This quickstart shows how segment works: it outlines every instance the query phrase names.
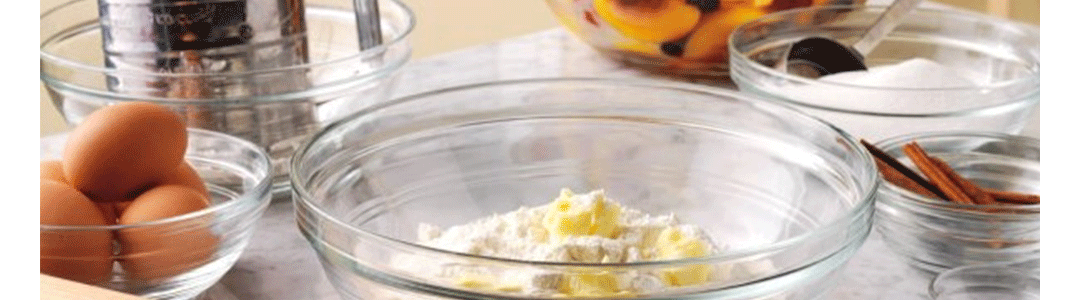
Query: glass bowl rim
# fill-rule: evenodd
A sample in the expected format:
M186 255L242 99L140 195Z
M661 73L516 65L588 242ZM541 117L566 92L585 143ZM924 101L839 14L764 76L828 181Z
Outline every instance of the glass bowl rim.
M827 122L775 101L759 99L747 94L677 82L620 78L558 77L490 81L468 84L433 90L405 96L371 106L331 124L310 137L291 157L289 175L295 209L303 208L315 214L320 224L339 227L357 236L384 244L412 250L418 253L433 254L461 259L477 260L486 263L497 263L523 266L609 268L643 267L727 262L751 259L764 253L776 252L795 245L799 245L823 236L840 236L839 232L848 229L864 215L872 213L875 195L881 181L872 163L872 156L849 134ZM841 139L852 146L853 154L869 164L868 180L861 185L854 183L865 193L850 209L809 232L771 244L697 258L691 258L623 263L575 263L514 259L470 254L422 245L357 228L337 218L312 201L313 197L306 187L299 184L305 181L299 177L301 160L322 137L367 115L409 103L427 101L442 94L497 87L528 85L583 84L608 87L629 86L724 97L755 105L767 105L768 109L779 110L796 117L804 118L808 121L822 124ZM851 243L863 240L852 235L844 238ZM323 239L316 235L308 239L312 243ZM844 247L838 247L827 254L843 251ZM870 228L870 217L861 227ZM803 266L817 262L803 262ZM301 223L301 231L307 231Z
M234 136L219 132L187 127L189 141L193 134L229 142L231 144L238 144L246 149L251 150L258 154L257 160L268 168L255 185L234 199L223 203L219 203L201 210L167 218L127 225L85 226L57 225L40 224L40 231L86 232L91 231L110 231L177 224L209 216L221 211L230 210L242 205L253 205L254 209L242 211L238 215L246 215L258 211L267 206L270 201L269 193L273 176L272 163L269 156L265 150L250 142ZM67 135L70 131L48 135L38 140L58 139ZM268 194L264 197L252 197L263 192Z
M788 19L795 15L819 11L844 10L855 12L880 12L885 10L888 6L876 5L829 5L825 6L815 6L786 10L767 14L736 27L728 37L727 45L732 68L731 75L733 79L743 72L735 70L740 65L773 78L794 82L810 86L822 86L853 90L904 92L947 92L993 90L999 90L1014 86L1040 83L1041 61L1034 61L1035 71L1029 76L1008 80L993 82L987 85L967 87L922 88L876 87L815 80L780 72L751 59L734 45L735 38L745 32L747 28L767 20ZM954 111L930 113L893 113L874 110L856 110L833 106L815 105L796 100L781 100L797 105L838 112L881 116L920 117L930 117L961 115L995 109L1014 109L1013 106L1026 106L1030 102L1038 102L1038 99L1026 99L1025 96L990 106L983 106ZM952 20L967 20L992 25L996 28L1004 27L1015 28L1038 38L1040 34L1037 26L982 14L955 9L930 8L918 7L911 14L928 14Z
M927 286L927 291L932 300L941 295L936 288L942 285L944 280L948 279L953 276L960 275L972 270L989 269L997 269L1002 270L1028 278L1040 279L1041 275L1039 274L1041 258L1035 258L1016 261L1008 261L984 263L958 266L944 271L933 276ZM1033 272L1021 272L1021 270L1027 270Z
M406 20L402 31L394 36L390 40L372 48L359 51L347 56L319 62L281 67L264 70L254 70L226 73L216 73L209 76L246 76L293 71L314 67L336 65L360 58L373 56L385 52L388 48L405 43L417 24L415 12L404 3L399 0L378 0L388 2L393 4L394 9L400 10ZM163 73L114 69L90 65L73 60L46 51L40 48L55 37L48 37L39 43L39 56L41 60L50 62L84 72L103 74L149 75L168 78L203 77L209 75L204 73ZM39 19L43 21L58 11L76 3L94 0L71 0L59 4L44 11L39 15ZM377 73L384 69L393 69L402 64L389 64L372 73ZM338 10L342 9L316 4L308 7L326 7ZM42 72L41 76L43 81L47 76Z
M1036 218L1040 212L1040 204L998 204L992 205L964 204L930 198L897 186L886 180L881 180L885 182L879 188L879 192L897 197L884 197L878 201L895 202L923 209L936 210L944 210L952 213L956 213L966 217L984 217L989 216L1000 217L1002 214L988 212L983 209L1004 209L1017 210L1025 214L1033 214ZM1014 142L1029 146L1039 147L1040 139L1032 137L995 132L973 131L936 131L911 133L887 138L874 144L884 151L897 148L908 142L921 139L938 138L983 139Z

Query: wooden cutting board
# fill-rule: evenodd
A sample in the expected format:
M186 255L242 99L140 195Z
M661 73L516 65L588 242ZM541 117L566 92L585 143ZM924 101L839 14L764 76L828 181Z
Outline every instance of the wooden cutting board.
M60 278L47 275L41 273L40 280L40 300L71 300L75 299L82 300L149 300L149 299L106 289Z

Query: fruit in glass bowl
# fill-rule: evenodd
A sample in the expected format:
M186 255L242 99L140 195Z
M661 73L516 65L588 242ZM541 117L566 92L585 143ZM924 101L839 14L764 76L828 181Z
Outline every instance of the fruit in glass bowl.
M727 40L730 32L740 25L772 12L816 5L840 5L863 4L866 0L546 0L561 23L571 32L606 56L636 66L672 74L717 75L726 76L728 68Z

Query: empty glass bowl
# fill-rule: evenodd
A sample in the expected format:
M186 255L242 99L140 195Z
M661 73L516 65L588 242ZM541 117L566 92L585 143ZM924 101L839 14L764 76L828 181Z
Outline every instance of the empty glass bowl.
M115 263L107 263L113 266L102 279L84 283L154 299L192 299L218 281L237 261L253 233L256 221L266 209L270 201L271 173L271 162L266 152L256 145L238 138L215 132L189 128L187 150L185 158L203 180L211 195L211 207L195 212L162 220L132 225L92 226L66 226L40 225L42 239L55 239L86 232L105 232L111 236L121 232L154 232L163 242L137 252L115 252L109 259ZM67 137L66 133L43 137L40 143L42 160L60 160ZM54 265L78 266L85 263L86 257L42 256L42 260L52 260ZM123 266L127 260L140 260L156 266L149 269L139 269L137 276L129 272Z
M621 275L698 265L737 269L731 277L652 293L619 295L631 299L817 299L836 283L838 271L868 236L877 176L870 157L851 137L823 122L782 106L729 92L686 85L643 81L570 78L498 82L451 88L402 98L367 109L320 132L293 157L291 173L298 227L314 248L330 280L345 299L556 299L558 295L470 288L457 282L456 270L476 270L497 279L537 272L557 277ZM631 263L593 264L518 260L470 255L417 244L418 223L445 227L461 224L483 217L548 203L565 187L581 193L602 188L611 199L653 215L673 213L684 223L699 225L711 239L727 245L726 251L705 258ZM596 299L611 298L612 294L592 296Z
M799 9L771 14L744 24L732 32L730 43L731 77L740 90L764 98L782 101L836 125L855 136L873 141L909 133L950 130L963 130L1019 133L1040 101L1040 35L1037 27L988 16L957 11L918 9L907 16L866 58L867 65L874 70L904 62L909 64L856 79L849 73L845 80L811 79L785 73L775 67L791 43L805 37L824 36L849 44L857 40L882 13L885 7L867 6L831 6Z
M1040 300L1040 272L1039 260L1032 261L974 265L960 267L943 272L934 278L929 288L930 297L934 300L987 300L998 299L1021 300Z
M184 116L188 126L222 132L251 141L265 148L274 160L281 183L287 182L284 176L288 158L306 137L326 125L373 103L387 100L397 71L408 61L412 50L407 38L415 23L414 14L402 3L395 0L379 0L383 45L361 51L357 30L357 17L350 1L304 1L303 16L291 16L303 20L304 34L266 41L258 35L251 45L230 47L215 56L193 57L155 53L136 55L129 53L114 54L103 50L103 31L99 19L98 0L76 0L41 9L40 77L53 102L69 125L76 125L95 110L113 103L132 101L150 102L169 107ZM151 10L131 3L130 7L114 7L114 13L130 13L137 19L139 9ZM156 65L160 68L124 67L134 62ZM120 29L123 22L111 25Z
M1040 258L1040 205L966 205L929 198L886 182L879 188L875 225L890 248L927 276L964 265L1025 261ZM1038 194L1040 190L1040 152L1038 139L995 133L969 132L935 132L894 137L877 143L877 147L916 170L900 147L914 140L930 155L942 159L961 175L982 187L1003 190Z

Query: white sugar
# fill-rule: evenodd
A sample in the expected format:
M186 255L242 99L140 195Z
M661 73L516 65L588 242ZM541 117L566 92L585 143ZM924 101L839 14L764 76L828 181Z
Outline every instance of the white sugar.
M918 114L946 114L988 105L1008 98L998 90L977 88L987 83L962 68L940 64L926 59L912 59L891 65L877 66L865 71L839 73L819 78L828 84L800 84L776 86L774 92L777 96L803 104L806 112L823 119L858 137L874 140L906 133L950 129L965 129L981 126L970 118L936 118L931 122L923 122L903 116Z
M837 73L822 77L817 80L837 83L864 86L899 88L953 88L978 86L975 82L957 70L926 59L917 58L890 65L873 67L866 71L858 71Z

